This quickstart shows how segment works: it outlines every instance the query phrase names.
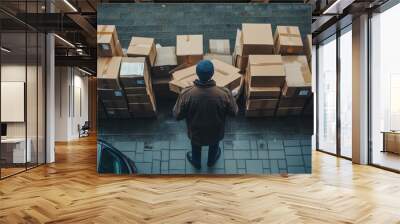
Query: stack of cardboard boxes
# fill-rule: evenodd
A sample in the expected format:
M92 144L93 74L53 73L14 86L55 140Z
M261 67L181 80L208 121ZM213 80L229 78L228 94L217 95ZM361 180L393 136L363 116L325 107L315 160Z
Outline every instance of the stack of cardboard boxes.
M242 30L237 30L234 54L233 57L233 64L240 69L241 72L245 73L248 62L249 55L268 55L274 53L274 45L272 33L272 29L270 24L258 24L242 23Z
M282 116L301 115L307 103L309 103L312 94L311 91L311 72L309 67L307 58L304 54L304 48L302 39L299 28L295 26L277 26L274 37L275 45L275 52L282 55L286 79L282 88L282 92L276 113L276 116Z
M97 28L97 52L99 57L123 56L123 52L119 41L116 29L117 28L113 25L98 25Z
M150 67L154 66L156 60L157 54L154 38L138 37L134 36L131 40L127 52L128 57L122 59L121 66L120 75L119 77L123 88L126 94L129 111L133 117L151 117L156 116L156 103L154 93L152 86L151 71Z
M281 88L285 81L285 74L282 57L279 55L249 55L247 70L245 75L246 85L245 84L246 102L245 115L249 117L260 116L273 116L275 112L281 93Z
M304 54L304 48L300 32L297 26L277 26L275 34L273 38L270 24L242 24L242 31L238 30L236 39L233 62L241 71L245 71L245 97L246 101L245 110L245 115L249 117L260 116L273 116L300 115L311 100L311 73L308 64L307 58Z
M105 116L109 118L114 118L125 119L133 117L144 117L155 116L156 112L156 108L154 96L152 89L149 66L154 64L156 56L155 46L153 38L149 38L133 37L128 49L128 57L124 56L121 46L119 42L115 26L111 25L98 25L98 43L97 41L98 55L97 68L98 90L99 104L104 108Z
M154 38L138 37L132 37L127 52L127 56L124 56L117 34L115 26L98 25L98 83L99 109L102 115L112 118L126 118L155 116L157 112L156 99L161 101L175 99L184 87L194 86L193 80L197 79L196 70L196 63L204 58L212 61L215 70L213 78L217 86L226 87L235 95L239 95L243 85L245 94L245 115L250 117L255 116L277 116L298 115L312 110L311 74L309 65L311 57L311 36L307 37L304 45L298 27L292 26L277 26L275 35L272 35L272 29L270 24L256 24L244 23L241 30L237 30L236 39L233 56L230 55L229 39L209 39L209 53L203 56L203 35L176 35L176 47L168 47L156 46Z
M175 69L177 65L176 48L172 46L168 47L157 46L157 55L155 63L152 69L152 82L155 95L157 101L170 100L174 100L177 98L177 94L169 90L169 83L172 77L170 73L173 69Z
M282 56L283 59L285 72L286 76L286 80L284 85L276 114L276 116L300 115L307 104L310 100L312 95L311 88L311 73L308 64L306 56L302 55L297 56Z
M123 53L118 37L115 25L99 25L97 28L97 51L98 55L97 66L97 78L98 82L97 87L99 109L99 113L104 117L115 118L129 118L130 116L125 95L120 85L118 77Z

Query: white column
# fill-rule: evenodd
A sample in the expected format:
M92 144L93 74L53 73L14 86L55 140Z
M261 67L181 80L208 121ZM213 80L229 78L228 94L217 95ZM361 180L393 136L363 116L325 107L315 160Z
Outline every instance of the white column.
M353 75L352 84L352 94L353 96L352 105L352 162L359 164L368 164L368 38L368 15L363 15L353 20L352 29L352 71Z
M47 62L47 66L46 87L47 85L46 94L46 116L47 114L46 121L46 141L47 145L46 152L46 163L51 163L55 161L55 147L54 143L55 129L55 52L54 47L55 49L54 34L47 34L46 41L47 47L46 57Z

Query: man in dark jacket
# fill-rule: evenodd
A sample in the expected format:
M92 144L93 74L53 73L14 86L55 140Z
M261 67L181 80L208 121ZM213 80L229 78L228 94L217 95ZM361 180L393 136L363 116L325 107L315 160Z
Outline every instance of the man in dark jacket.
M212 78L214 71L213 64L208 60L201 60L196 67L196 71L198 79L194 81L194 86L183 89L180 94L173 110L174 115L177 120L186 119L188 131L188 137L191 139L192 151L187 153L187 159L197 169L201 169L201 146L209 145L207 165L210 167L214 165L221 155L221 150L218 143L223 139L225 122L226 115L236 115L238 111L238 107L234 98L229 90L225 88L217 87L215 82Z

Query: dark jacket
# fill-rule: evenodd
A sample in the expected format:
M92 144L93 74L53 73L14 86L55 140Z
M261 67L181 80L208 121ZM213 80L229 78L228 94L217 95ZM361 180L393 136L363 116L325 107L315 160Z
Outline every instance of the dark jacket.
M234 98L229 90L225 88L217 87L214 80L210 80L206 84L196 80L194 86L183 89L180 94L173 110L174 115L177 120L187 119L186 120L188 131L188 136L194 144L203 145L213 144L223 139L225 122L226 115L236 115L238 111L238 107Z

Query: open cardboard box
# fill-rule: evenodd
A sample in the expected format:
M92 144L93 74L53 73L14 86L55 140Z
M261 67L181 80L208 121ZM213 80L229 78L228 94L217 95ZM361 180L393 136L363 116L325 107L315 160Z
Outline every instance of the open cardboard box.
M239 69L234 67L233 66L215 59L211 61L214 66L214 71L213 80L215 80L217 86L225 87L232 91L240 86L241 80L241 76L239 73ZM194 85L193 81L197 80L196 70L196 66L193 66L177 71L173 73L173 80L169 83L171 91L178 93L180 93L182 89Z

